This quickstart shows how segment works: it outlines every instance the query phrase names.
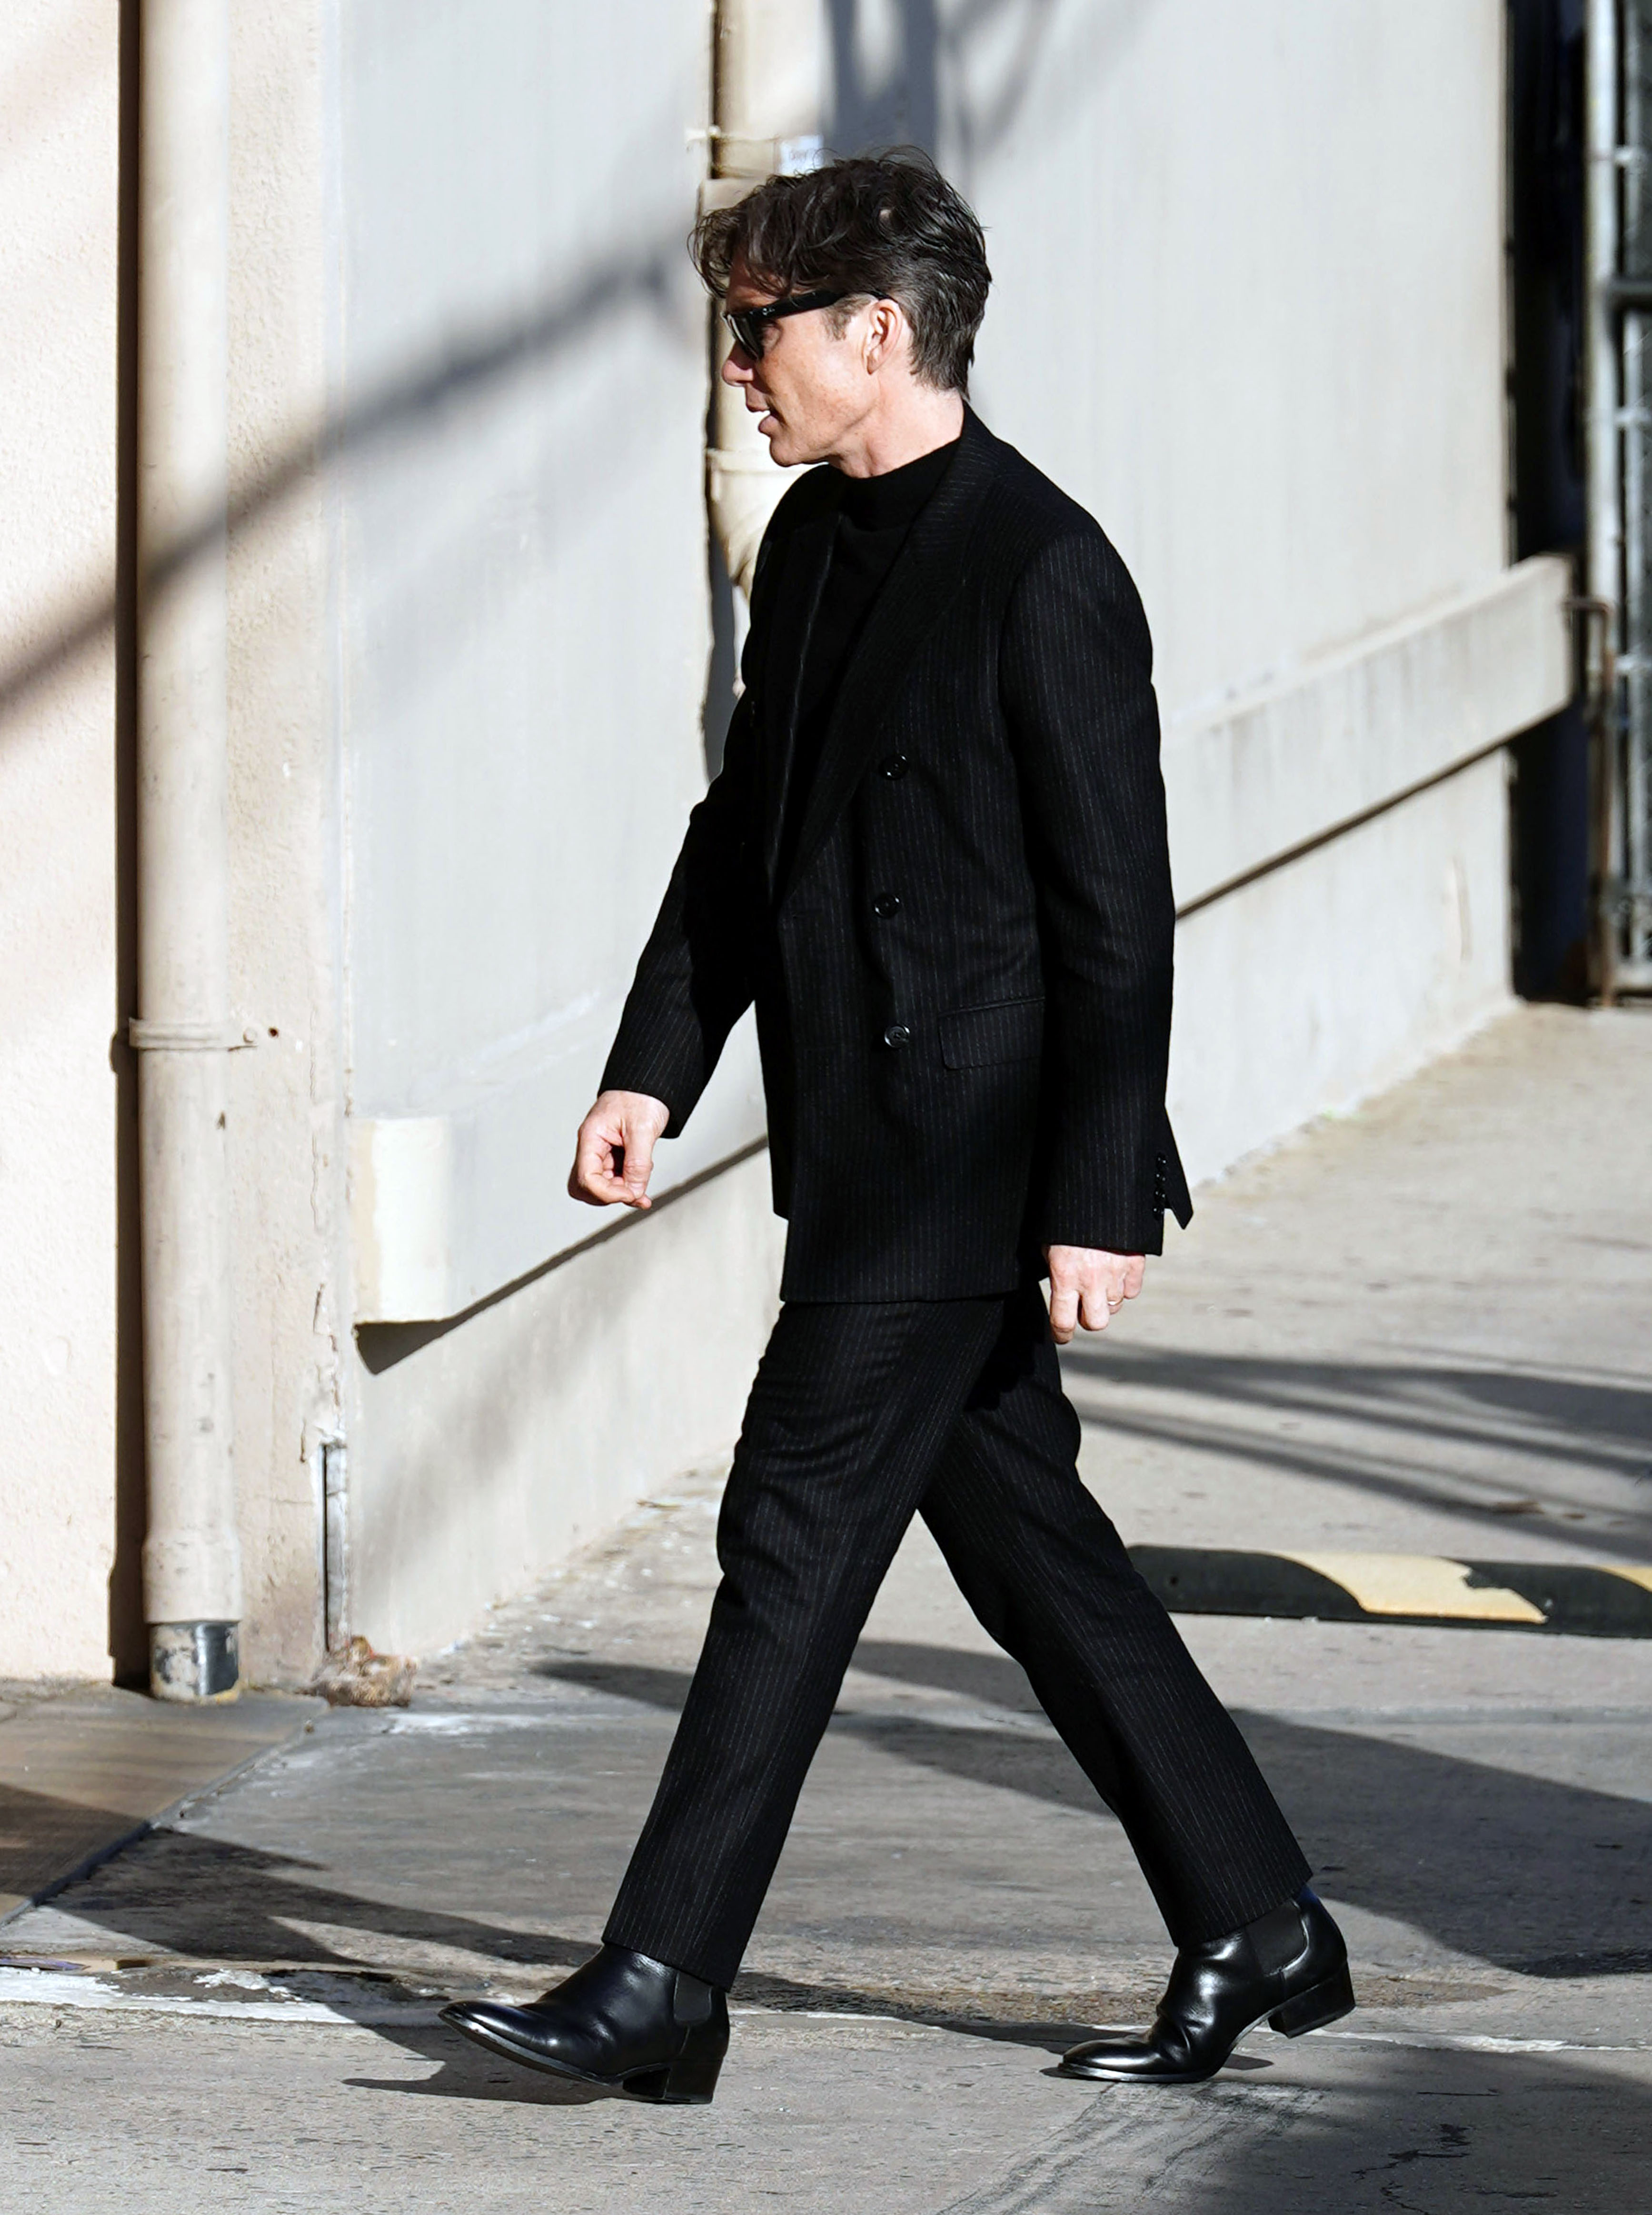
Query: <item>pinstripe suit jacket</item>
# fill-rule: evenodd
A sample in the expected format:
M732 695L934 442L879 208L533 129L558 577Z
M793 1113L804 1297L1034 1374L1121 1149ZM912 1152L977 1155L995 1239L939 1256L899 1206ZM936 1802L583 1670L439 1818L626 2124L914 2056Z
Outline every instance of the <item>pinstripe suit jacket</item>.
M831 552L842 478L823 467L790 488L769 528L758 563L740 696L718 777L697 808L630 992L602 1083L661 1099L680 1132L737 1017L755 1000L767 1096L775 1206L789 1220L783 1296L808 1302L980 1297L1013 1290L1049 1242L1159 1252L1166 1205L1185 1223L1192 1210L1164 1108L1174 923L1148 627L1124 564L1091 517L970 414L949 473L918 516L867 621L840 684L787 882L774 878L804 652Z

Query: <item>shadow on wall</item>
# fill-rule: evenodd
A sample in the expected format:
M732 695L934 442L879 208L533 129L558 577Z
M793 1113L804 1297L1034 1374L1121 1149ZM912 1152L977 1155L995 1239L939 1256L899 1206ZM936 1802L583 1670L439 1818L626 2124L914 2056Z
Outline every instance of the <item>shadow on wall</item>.
M304 426L273 446L271 458L233 485L228 524L232 535L261 518L325 463L413 431L453 435L455 405L476 404L510 379L539 371L562 346L638 305L663 316L670 311L669 279L679 270L683 242L674 235L647 242L617 242L548 292L537 308L463 333L325 421ZM940 130L943 72L956 89L944 124L961 150L955 167L966 191L970 158L997 145L1019 113L1054 20L1054 0L973 0L942 31L934 0L898 0L893 50L881 58L884 11L862 0L828 0L835 86L826 138L835 150L904 140L933 148ZM114 563L106 580L28 625L50 642L0 665L0 734L43 684L110 635L119 605ZM130 391L135 148L123 146L123 386ZM150 582L163 585L220 546L223 530L206 521L183 532L157 555ZM1000 38L1006 21L1015 28L1008 58L986 98L964 92L964 63L977 43ZM1102 12L1108 26L1134 21L1149 0L1123 0ZM123 56L125 107L132 111L135 37L128 28ZM132 424L128 408L121 426L129 469ZM130 543L130 512L123 518L123 542Z
M228 512L231 536L264 518L322 466L423 426L451 433L451 411L457 404L476 403L511 379L536 373L562 347L613 317L641 307L665 317L670 311L669 284L681 243L673 240L635 255L596 261L558 288L535 313L505 318L461 337L324 424L315 425L290 438L266 466L233 487ZM13 717L38 689L107 635L116 615L112 586L89 592L77 608L65 608L38 628L51 634L52 644L0 668L0 722ZM210 521L185 531L157 557L150 585L163 586L220 546L224 531Z
M1092 0L1078 9L1055 0L967 0L943 9L936 0L826 0L832 84L826 133L828 146L840 154L912 143L943 158L955 183L967 197L980 187L980 163L1001 150L1025 112L1035 80L1041 80L1040 131L1059 126L1112 64L1153 12L1158 0Z
M894 9L869 6L866 0L826 0L833 95L825 136L832 150L845 153L900 144L916 144L934 154L937 148L940 116L941 34L936 0L903 0ZM992 19L1009 6L1034 17L1048 15L1048 0L977 0L962 12L965 19Z

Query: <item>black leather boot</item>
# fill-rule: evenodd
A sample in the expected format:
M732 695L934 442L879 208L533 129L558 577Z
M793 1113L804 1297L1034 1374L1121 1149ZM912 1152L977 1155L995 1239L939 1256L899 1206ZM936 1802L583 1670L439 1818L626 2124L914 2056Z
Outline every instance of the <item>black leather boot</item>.
M729 2035L726 1995L718 1988L642 1954L608 1944L541 1999L521 2007L482 2001L456 2003L442 2009L441 2019L477 2043L528 2066L660 2104L708 2104L711 2100Z
M1077 2045L1065 2054L1058 2072L1070 2077L1187 2083L1210 2077L1224 2065L1239 2038L1265 2016L1273 2029L1292 2038L1323 2026L1350 2012L1355 2005L1344 1942L1331 1917L1311 1890L1305 1887L1296 1899L1227 1936L1179 1952L1154 2023L1145 2039L1111 2034Z

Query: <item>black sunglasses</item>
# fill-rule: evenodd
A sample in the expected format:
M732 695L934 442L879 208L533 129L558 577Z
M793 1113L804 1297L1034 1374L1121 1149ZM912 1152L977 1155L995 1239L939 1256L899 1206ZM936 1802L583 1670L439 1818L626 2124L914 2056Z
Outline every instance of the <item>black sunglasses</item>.
M778 319L835 304L849 296L838 291L818 290L786 298L755 308L723 311L723 319L739 347L753 361L762 359L769 326Z

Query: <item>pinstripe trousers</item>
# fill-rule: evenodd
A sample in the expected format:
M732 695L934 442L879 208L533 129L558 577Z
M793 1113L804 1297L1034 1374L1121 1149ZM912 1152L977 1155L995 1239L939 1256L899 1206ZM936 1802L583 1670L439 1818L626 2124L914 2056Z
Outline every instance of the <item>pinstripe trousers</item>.
M1295 1896L1311 1871L1246 1746L1076 1471L1079 1421L1064 1395L1041 1295L1032 1286L1008 1297L926 1302L785 1305L758 1368L722 1509L717 1541L722 1574L701 1657L653 1807L615 1903L604 1937L726 1988L733 1984L808 1772L871 1604L914 1510L922 1515L983 1627L1023 1666L1047 1715L1128 1836L1177 1946L1223 1935Z

